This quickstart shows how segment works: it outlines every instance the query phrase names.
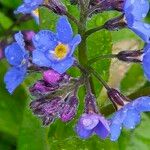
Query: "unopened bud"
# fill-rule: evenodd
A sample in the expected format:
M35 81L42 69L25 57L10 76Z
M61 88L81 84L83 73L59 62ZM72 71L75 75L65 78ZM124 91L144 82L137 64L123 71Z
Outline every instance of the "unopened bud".
M105 29L112 31L114 30L118 30L126 27L127 26L126 21L123 14L122 16L121 14L121 16L108 20L104 25Z
M52 84L56 84L64 77L60 75L60 74L53 70L48 70L44 72L43 73L43 78L47 83Z
M43 80L40 80L36 82L33 86L29 88L29 90L31 94L31 95L39 97L37 96L39 96L52 92L59 88L59 86L57 85L53 85L53 86L50 84L49 84Z
M51 100L47 99L49 100L43 100L41 99L33 101L30 103L30 107L34 114L38 116L42 119L43 123L43 125L48 125L53 122L56 117L57 117L59 111L62 106L63 102L60 97L56 97L58 98L55 98Z
M124 5L125 0L107 0L110 1L112 9L120 11L123 11Z
M69 96L65 101L64 106L60 112L60 118L63 122L67 122L71 120L75 117L77 109L78 104L78 100L76 96Z
M47 7L53 11L55 13L59 15L65 15L67 11L67 7L66 9L65 4L64 6L62 2L59 1L61 0L48 0L47 4L46 2Z
M116 55L119 60L127 62L138 62L138 63L142 62L142 57L143 51L139 50L135 51L122 51L120 52Z
M108 91L107 92L108 96L110 100L111 100L114 105L114 106L117 110L121 108L123 106L128 103L129 99L119 92L118 90L112 88Z
M85 113L88 113L86 114L91 113L98 113L98 109L97 108L95 96L91 93L88 93L85 98Z

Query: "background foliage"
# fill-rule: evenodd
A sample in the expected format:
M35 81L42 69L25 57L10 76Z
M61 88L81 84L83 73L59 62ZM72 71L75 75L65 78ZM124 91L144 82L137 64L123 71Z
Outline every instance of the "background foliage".
M123 132L118 142L112 142L108 139L104 141L95 136L94 136L87 140L82 140L77 137L74 132L74 124L76 123L77 119L82 112L82 107L79 106L78 116L70 123L65 124L59 121L59 120L49 127L42 127L40 120L35 117L30 110L28 105L31 100L27 87L34 83L35 79L39 78L40 75L34 74L27 78L23 84L16 90L14 94L10 96L6 90L3 81L3 77L9 66L5 60L0 61L0 135L0 150L12 150L16 149L21 150L47 150L51 149L56 150L95 150L107 149L112 150L149 150L150 144L150 127L149 129L150 114L143 114L141 124L133 131L123 131ZM121 63L115 60L111 62L104 60L94 65L96 69L111 86L118 88L125 94L132 98L135 98L141 95L149 95L150 91L150 86L144 76L140 65L136 64L133 65ZM88 40L88 56L91 58L97 55L114 53L121 50L140 48L142 44L141 41L130 31L124 28L124 30L113 32L104 31L98 32L91 36ZM21 2L21 0L0 0L0 40L4 39L7 31L12 24L16 21L19 16L15 16L13 12ZM39 28L33 20L28 21L18 25L13 28L14 31L23 30L32 30L37 31L40 29L48 29L55 30L55 23L58 17L47 9L41 8L40 13L41 18ZM96 94L98 98L100 109L108 112L108 108L111 108L107 99L105 92L100 84L93 78L95 85ZM88 24L89 29L100 25L113 16L116 15L116 12L108 12L106 13L94 15L92 19L89 19ZM64 1L68 8L69 12L78 17L77 7L71 6L67 0ZM76 77L79 73L78 72L71 69L69 73ZM84 98L82 90L80 90L80 101L82 102ZM72 25L76 33L76 27L72 24Z

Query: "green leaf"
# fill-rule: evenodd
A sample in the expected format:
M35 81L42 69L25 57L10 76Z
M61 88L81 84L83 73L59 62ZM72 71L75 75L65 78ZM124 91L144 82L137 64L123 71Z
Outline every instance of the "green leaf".
M142 67L139 63L139 65L137 64L132 65L131 67L125 75L120 84L120 89L124 94L129 95L135 92L142 87L143 87L146 82L146 78L144 76Z
M0 4L1 3L5 6L6 6L10 8L15 8L21 4L21 0L14 0L12 3L12 0L0 0Z
M40 11L40 29L47 29L55 31L56 24L58 17L57 15L48 9L46 8L40 8L39 13Z
M29 150L27 149L34 150L49 150L49 148L47 138L47 133L48 129L44 127L42 127L42 125L39 119L40 118L38 118L32 114L31 110L29 110L29 104L27 103L23 118L22 125L20 129L18 140L18 150Z
M88 39L88 53L89 59L98 56L106 54L111 54L112 48L112 44L111 33L107 31L102 31L104 30L97 32L91 35ZM97 71L103 78L106 82L108 80L109 76L109 71L110 63L111 61L107 59L108 60L104 59L97 61L93 66ZM107 16L101 15L103 14L99 14L94 16L93 17L88 23L88 29L90 29L101 25L107 20ZM102 88L103 87L101 83L100 83L95 79L94 78L94 83L97 97L99 95Z
M18 133L22 119L22 116L23 112L27 97L26 92L23 85L19 86L16 91L15 91L13 95L10 95L6 89L5 90L5 86L3 80L4 75L7 69L7 65L5 61L1 61L0 64L1 68L0 75L0 110L0 131L5 132L15 137L19 136L18 135Z
M10 28L8 27L12 24L12 20L4 14L1 12L0 13L0 25L5 29Z

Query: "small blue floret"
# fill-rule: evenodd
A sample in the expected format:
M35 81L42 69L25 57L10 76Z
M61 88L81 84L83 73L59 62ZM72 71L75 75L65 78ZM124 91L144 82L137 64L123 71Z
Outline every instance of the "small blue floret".
M28 54L24 47L25 45L23 38L23 36L20 31L19 33L15 34L15 38L16 42L12 43L11 45L7 46L5 50L5 54L6 58L10 65L12 65L12 68L5 74L4 81L6 85L7 90L12 94L13 92L20 83L23 82L23 81L26 75L28 59Z

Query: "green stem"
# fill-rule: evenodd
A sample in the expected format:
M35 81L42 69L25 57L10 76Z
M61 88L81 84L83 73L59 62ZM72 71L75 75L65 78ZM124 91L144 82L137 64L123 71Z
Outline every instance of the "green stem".
M103 25L89 30L88 31L87 30L84 36L86 38L92 34L103 29L105 29L105 26Z
M109 88L109 86L105 80L103 80L103 78L98 74L100 73L98 73L91 67L88 68L92 74L96 77L105 88L105 89L109 91L111 88L110 86Z
M84 67L85 69L85 71L88 65L87 49L87 42L85 37L84 39L84 36L86 31L87 15L86 13L88 8L88 5L84 5L84 4L83 0L80 0L80 26L78 26L78 32L81 36L82 38L82 40L78 48L78 56L80 65ZM91 87L93 94L95 94L94 85L94 84L91 77L90 77L89 81L90 80Z
M110 59L118 57L117 56L117 54L106 54L108 55L103 55L97 56L93 58L88 61L88 65L90 65L102 59Z

